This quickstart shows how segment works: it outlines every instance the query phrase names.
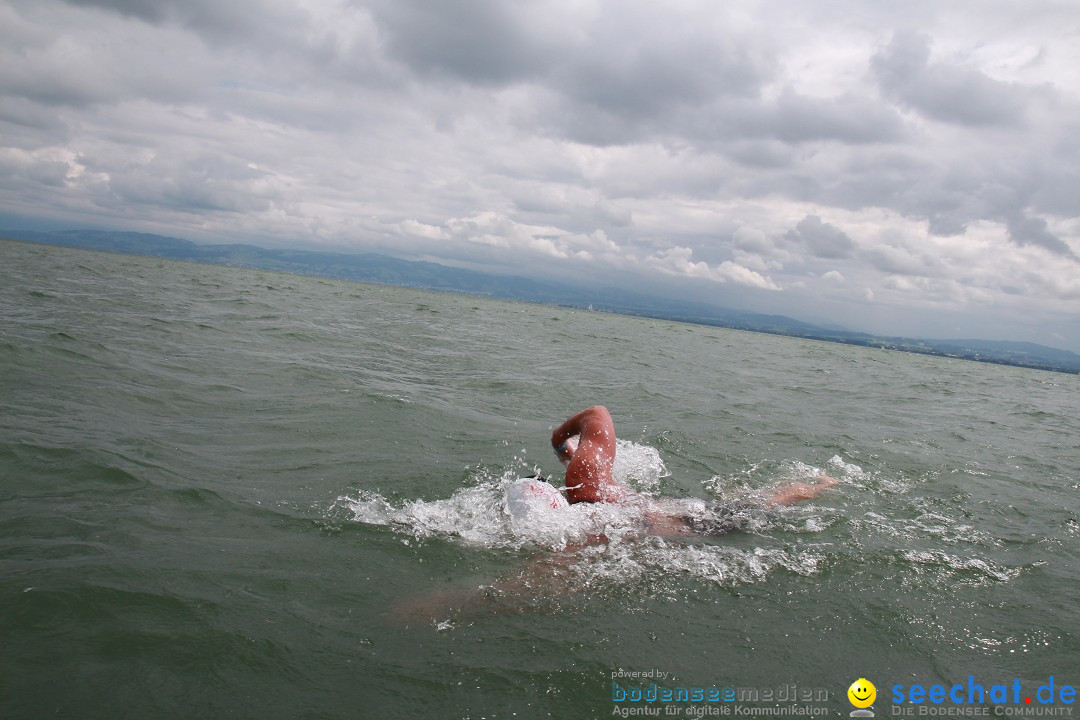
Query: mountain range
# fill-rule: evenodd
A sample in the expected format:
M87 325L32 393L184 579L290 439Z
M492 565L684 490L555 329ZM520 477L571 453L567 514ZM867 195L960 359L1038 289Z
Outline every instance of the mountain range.
M409 261L378 254L264 248L245 244L197 244L187 240L150 234L99 230L32 231L0 230L0 238L201 262L435 290L459 292L545 304L603 311L888 349L1080 374L1080 354L1027 342L977 340L937 340L882 336L808 323L785 316L754 313L700 303L658 297L617 288L589 288L516 276L498 275L422 261Z

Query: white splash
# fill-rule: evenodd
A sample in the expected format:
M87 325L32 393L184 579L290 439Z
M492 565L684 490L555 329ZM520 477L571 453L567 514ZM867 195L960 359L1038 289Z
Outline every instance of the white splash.
M619 440L614 472L616 480L634 491L626 502L551 506L542 503L528 512L510 513L506 489L521 482L522 457L500 475L483 474L445 499L392 502L370 490L339 497L329 512L339 519L394 529L406 544L439 539L475 547L511 551L540 550L518 570L485 586L485 597L530 605L588 591L590 597L608 596L624 603L639 595L686 597L687 581L732 588L766 582L778 572L815 577L840 553L866 557L866 549L881 545L874 536L902 546L885 552L870 550L878 563L901 563L902 585L908 589L1009 582L1021 571L978 557L963 557L925 546L927 542L948 546L993 544L993 537L953 518L908 493L914 483L904 478L883 477L835 455L821 468L797 461L762 462L732 476L716 476L701 483L709 499L660 497L658 490L668 472L656 448ZM839 480L835 496L786 507L771 506L763 500L775 486L812 480L826 474ZM718 522L741 533L720 538L704 535L665 536L656 534L656 515L687 519L697 529ZM454 627L440 615L440 632ZM901 501L904 517L893 517ZM863 491L845 496L845 487Z
M653 494L668 472L656 448L619 439L614 470L615 480L636 491L626 502L606 504L579 504L512 514L507 504L506 489L520 482L516 469L507 470L499 477L483 478L475 485L456 490L447 499L407 501L397 506L376 493L362 490L355 495L338 497L331 514L346 513L349 521L391 527L418 540L437 537L451 539L471 546L517 550L529 547L554 551L576 550L575 559L564 568L581 586L598 582L605 586L687 576L724 585L759 582L778 568L805 575L816 572L820 561L817 551L800 545L787 549L738 549L708 542L702 536L666 539L649 535L650 514L658 513L708 522L717 518L717 503L695 498L661 498ZM782 519L784 512L745 504L740 510L724 512L723 519L733 527L754 532L772 526L790 529L790 523ZM828 523L814 522L812 517L802 519L794 530L802 534L820 532Z

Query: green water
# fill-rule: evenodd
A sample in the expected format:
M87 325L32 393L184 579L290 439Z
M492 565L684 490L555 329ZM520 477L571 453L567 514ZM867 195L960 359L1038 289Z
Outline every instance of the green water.
M660 670L666 686L807 689L829 694L817 706L847 717L847 686L864 676L878 685L877 717L889 716L893 684L1021 683L1029 695L1053 675L1056 687L1079 684L1080 388L1077 377L572 310L0 241L0 718L605 718L614 711L613 673ZM536 470L556 477L560 467L546 444L551 428L572 412L595 402L609 406L620 436L621 480L655 496L722 507L789 481L830 473L840 486L809 504L750 512L739 531L722 537L679 540L615 535L613 543L578 549L509 522L502 508L502 484ZM669 717L687 717L724 703L671 704Z

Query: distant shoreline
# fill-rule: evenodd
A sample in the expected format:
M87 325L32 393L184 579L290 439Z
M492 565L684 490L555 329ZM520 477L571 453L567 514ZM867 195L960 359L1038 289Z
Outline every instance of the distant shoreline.
M182 239L142 233L93 230L39 231L0 230L0 237L18 241L165 258L447 292L456 292L579 309L591 309L619 314L748 331L1071 374L1080 374L1080 354L1027 342L968 340L937 340L881 336L852 331L828 329L779 315L757 314L698 303L655 297L614 288L590 289L526 278L489 274L420 261L409 261L371 253L357 254L303 250L278 250L249 245L201 245Z

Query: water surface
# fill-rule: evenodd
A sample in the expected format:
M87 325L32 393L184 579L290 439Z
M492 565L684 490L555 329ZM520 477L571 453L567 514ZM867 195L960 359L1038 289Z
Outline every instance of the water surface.
M597 313L132 256L0 242L0 712L4 717L517 718L611 717L613 672L662 670L669 685L826 688L830 714L848 713L847 686L861 676L878 684L878 716L888 713L887 688L896 683L1004 682L1078 684L1080 389L1074 376ZM556 477L560 467L546 444L551 428L571 413L594 402L609 406L621 438L619 479L659 499L714 507L753 500L777 485L829 473L841 484L810 504L746 512L738 532L716 538L679 540L634 536L624 515L590 520L614 528L610 544L566 549L584 525L515 528L502 507L504 483L535 471Z

